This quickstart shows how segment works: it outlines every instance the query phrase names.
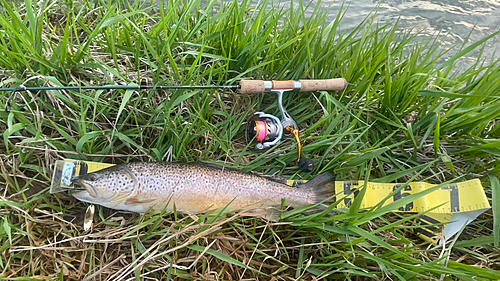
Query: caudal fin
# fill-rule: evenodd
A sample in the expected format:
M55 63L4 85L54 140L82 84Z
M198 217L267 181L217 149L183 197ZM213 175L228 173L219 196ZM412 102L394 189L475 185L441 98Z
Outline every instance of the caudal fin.
M331 197L335 195L335 179L333 175L328 172L320 174L315 177L311 180L299 186L301 188L305 188L310 190L314 195L314 202L312 203L317 203L325 201L325 203L333 203L335 198Z

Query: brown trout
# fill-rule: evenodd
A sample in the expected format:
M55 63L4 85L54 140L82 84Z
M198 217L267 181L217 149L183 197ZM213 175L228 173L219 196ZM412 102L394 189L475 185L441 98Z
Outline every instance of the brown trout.
M124 210L143 213L151 209L156 210L173 209L174 203L177 210L186 213L197 213L226 207L230 210L237 210L249 208L259 208L267 211L266 217L270 220L275 212L270 211L281 208L281 201L284 197L287 206L296 207L317 203L325 200L334 194L334 181L330 173L323 173L298 188L293 188L285 184L252 174L244 173L197 163L137 162L117 165L73 178L72 183L83 190L74 191L72 195L82 201L120 210Z

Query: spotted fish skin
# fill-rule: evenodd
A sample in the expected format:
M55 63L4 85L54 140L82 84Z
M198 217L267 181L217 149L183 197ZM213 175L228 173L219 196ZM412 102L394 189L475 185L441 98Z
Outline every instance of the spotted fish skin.
M156 210L173 209L174 203L176 209L181 212L194 213L227 207L233 210L248 208L260 208L279 207L284 197L287 206L296 207L317 203L324 200L334 192L331 175L325 174L318 175L319 181L314 179L300 188L294 188L256 175L212 167L195 163L145 162L137 162L113 166L99 171L74 178L73 183L85 189L71 193L74 197L82 201L120 210L139 212L145 212L150 209Z

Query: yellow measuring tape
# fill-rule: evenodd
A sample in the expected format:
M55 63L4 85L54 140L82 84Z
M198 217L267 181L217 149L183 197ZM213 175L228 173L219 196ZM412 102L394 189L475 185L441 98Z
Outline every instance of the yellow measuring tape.
M446 240L484 211L491 208L481 183L477 178L469 181L445 185L426 195L421 197L394 211L399 212L428 212L418 217L417 222L422 227L415 231L421 238L434 243L438 241L437 237L442 237ZM370 208L376 206L383 200L388 197L383 206L413 194L427 190L436 186L425 182L413 182L401 188L402 184L367 182L366 191L361 203L361 208ZM71 188L71 178L83 174L100 170L115 165L110 164L86 161L70 160L57 160L55 167L51 189L51 194ZM335 191L339 198L343 198L337 208L348 208L361 188L364 186L364 182L342 181L335 181ZM306 181L287 180L286 185L295 186ZM446 226L432 226L446 222Z
M473 179L468 181L444 185L430 193L423 196L399 208L396 212L412 212L416 213L427 212L416 219L416 223L422 227L415 229L416 234L423 239L430 242L435 243L440 239L447 240L461 229L465 225L469 223L486 210L491 208L482 185L478 179ZM361 203L361 208L370 208L376 206L386 198L388 198L383 205L384 206L410 195L425 191L438 185L421 182L412 182L407 185L388 183L381 183L367 182L366 191ZM361 188L363 187L364 182L339 181L335 183L335 189L337 194L343 199L338 206L338 208L348 208ZM435 225L444 223L445 225Z
M424 212L429 211L433 213L440 213L445 214L472 211L489 208L490 206L481 183L477 178L472 180L445 185L431 193L425 196L419 198L403 207L400 207L398 211L409 212ZM361 204L361 208L369 208L375 206L389 195L400 188L402 184L381 183L367 182L367 190ZM341 197L348 196L339 204L339 208L347 208L353 198L364 183L362 182L356 182L340 181L335 184L336 193ZM436 186L425 182L412 182L405 186L399 191L394 194L383 204L386 205L404 197L421 192Z

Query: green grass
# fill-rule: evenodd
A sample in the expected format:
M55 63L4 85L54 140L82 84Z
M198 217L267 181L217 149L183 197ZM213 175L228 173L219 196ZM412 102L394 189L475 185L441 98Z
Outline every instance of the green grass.
M86 205L65 194L48 194L54 160L68 158L116 163L157 160L221 162L244 171L307 179L325 170L335 171L338 180L367 180L385 182L425 181L439 184L455 178L481 178L489 198L498 198L498 177L500 170L500 61L480 57L467 70L455 67L462 56L483 48L484 41L500 36L496 32L480 41L465 44L445 61L437 39L418 43L414 34L391 25L379 25L371 15L349 34L337 28L346 10L341 10L334 22L325 22L325 13L318 8L311 18L305 18L301 1L296 11L268 8L266 2L253 7L249 2L163 1L155 8L137 1L29 1L18 3L0 0L0 87L70 85L146 84L187 85L231 85L243 78L270 79L346 78L350 85L344 92L288 93L284 99L285 106L300 126L304 155L312 159L316 167L311 175L301 173L293 163L297 153L294 141L286 141L264 154L250 150L245 142L242 125L256 110L279 114L274 95L243 96L229 91L49 91L16 94L11 113L0 112L0 175L0 277L10 281L20 277L48 276L53 280L79 280L91 276L98 279L119 278L195 279L216 278L223 280L283 278L293 280L319 278L357 280L361 277L400 280L476 280L499 279L499 214L497 200L492 200L493 211L483 215L466 228L455 244L447 244L446 252L423 241L411 233L412 221L384 209L366 212L354 203L349 211L337 211L332 215L291 212L278 224L236 214L200 214L196 217L157 211L143 215L118 213L98 206L93 233L83 234L82 220ZM0 108L4 108L9 92L0 95Z

